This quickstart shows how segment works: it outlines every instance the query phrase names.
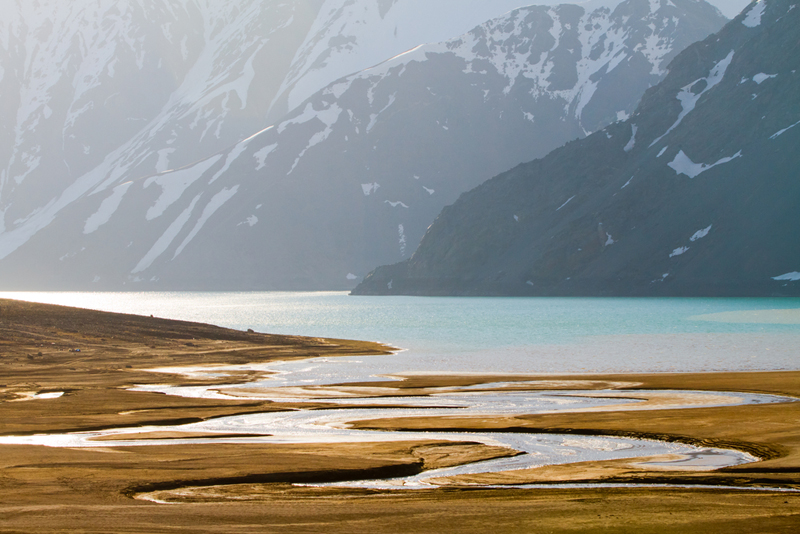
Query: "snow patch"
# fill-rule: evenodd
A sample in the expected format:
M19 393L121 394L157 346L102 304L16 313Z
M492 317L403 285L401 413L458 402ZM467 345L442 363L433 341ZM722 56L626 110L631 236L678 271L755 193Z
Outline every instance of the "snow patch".
M157 173L162 173L169 170L169 155L175 152L177 150L173 148L167 148L158 151L158 160L156 164L155 169Z
M800 281L800 272L795 271L771 278L774 280L779 281Z
M128 182L114 188L111 195L102 201L97 211L86 220L83 232L85 234L91 234L101 226L108 222L113 214L118 208L125 194L133 182Z
M398 225L399 244L401 256L405 256L407 240L404 231L404 226L401 224Z
M256 159L257 163L256 171L260 170L266 166L266 160L268 155L278 147L277 143L272 144L262 148L253 154L253 157Z
M698 240L707 236L709 232L713 225L709 225L706 229L698 230L695 234L694 233L690 239L691 242L694 242Z
M280 134L284 132L289 125L296 124L302 124L311 120L316 116L316 112L314 111L313 104L309 102L301 113L298 115L279 124L277 131Z
M338 105L334 104L320 111L315 111L313 105L310 101L300 114L283 122L278 126L277 131L280 134L284 132L288 126L293 124L297 125L305 123L315 118L319 120L328 127L332 126L338 118L342 110Z
M770 139L775 139L787 131L793 128L798 125L800 125L800 121L797 122L777 132L771 136L770 135Z
M362 189L364 196L368 196L372 193L377 191L380 186L378 183L369 183L367 184L361 184Z
M370 121L366 129L367 132L370 132L377 122L378 117L395 102L396 98L396 92L389 96L389 100L385 107L380 110L377 114L370 114Z
M352 80L342 82L333 84L324 90L323 95L333 95L335 99L339 99L350 87L352 83Z
M237 226L241 226L245 224L250 225L248 226L252 227L256 224L257 224L258 220L257 216L253 215L251 215L244 221L239 223Z
M670 254L669 256L670 258L681 255L688 251L690 247L683 246L685 247L680 247L673 250Z
M156 203L146 212L146 219L151 220L156 218L163 214L166 209L180 198L189 186L197 180L216 163L221 159L222 155L217 155L191 167L165 174L152 177L148 179L144 182L144 188L147 188L154 183L161 187L162 192Z
M333 126L343 110L338 105L334 104L329 107L316 113L315 117L325 125L325 130L316 133L310 138L306 147L299 153L287 175L292 173L302 158L309 149L327 139L333 131Z
M170 225L167 229L135 267L131 272L132 275L143 271L150 267L154 261L164 253L172 242L175 239L189 219L193 210L201 195L197 195L190 204Z
M245 149L247 144L246 142L241 142L236 145L233 148L228 154L225 162L221 169L215 173L213 177L209 180L208 184L210 185L226 172L230 167L230 166L242 153Z
M570 201L574 199L576 195L574 195L571 197L560 206L554 211L558 211L567 205Z
M742 20L742 24L753 29L761 24L761 20L766 7L766 0L759 0L759 2L754 5L747 14L747 16Z
M423 186L423 188L429 195L433 195L435 192L435 190L427 187Z
M388 204L392 207L394 208L398 206L398 205L404 208L409 208L409 206L404 203L400 201L393 201L385 200L384 203Z
M624 189L626 187L630 184L634 177L633 175L620 189Z
M665 153L668 148L668 146L664 146L659 152L656 157L659 158Z
M670 163L666 164L670 167L678 174L685 174L690 178L694 178L700 174L714 167L731 161L741 156L741 151L737 152L734 156L722 158L716 162L710 165L704 164L699 164L695 163L681 150Z
M239 186L237 185L229 189L225 188L212 197L204 209L200 217L193 228L176 250L173 256L173 260L183 251L185 247L198 233L209 218L226 202L235 195L238 190Z
M715 65L710 71L708 76L697 80L683 87L676 96L682 106L682 110L674 124L661 136L653 141L650 145L651 147L676 128L689 113L694 110L697 103L702 96L723 80L726 71L734 56L734 49L729 54ZM692 89L702 82L706 82L705 87L700 91L695 93Z
M633 149L635 145L636 135L638 129L637 125L633 124L632 127L632 132L630 140L624 148L624 152L629 152Z
M762 72L753 76L753 81L759 85L768 79L774 78L778 76L777 74L771 75Z

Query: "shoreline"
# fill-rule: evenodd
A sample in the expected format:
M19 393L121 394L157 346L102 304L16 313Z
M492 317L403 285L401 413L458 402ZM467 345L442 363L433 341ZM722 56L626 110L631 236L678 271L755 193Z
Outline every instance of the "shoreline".
M517 472L467 476L451 480L449 487L412 494L369 490L294 487L289 482L412 472L510 454L481 445L454 442L281 445L228 444L171 446L167 435L161 444L133 447L115 446L112 439L82 450L19 445L0 445L0 531L50 532L56 530L81 530L91 532L228 531L241 523L244 531L262 531L265 525L312 531L344 532L368 523L374 532L413 530L479 532L492 525L496 531L516 531L521 524L546 526L557 531L567 517L581 525L578 530L602 530L623 521L640 532L703 531L725 526L728 532L750 532L755 525L769 525L772 532L792 532L800 522L800 496L737 489L623 488L478 489L468 485L494 480L522 484L552 481L655 482L669 480L683 483L800 486L800 402L634 412L588 412L497 417L449 417L372 420L356 423L368 428L444 429L613 435L617 433L686 440L708 445L729 444L758 451L765 460L710 472L660 472L633 465L636 460L567 464ZM241 414L333 407L322 398L307 403L276 402L248 399L195 399L124 390L131 384L172 382L195 385L230 383L230 377L196 380L178 375L165 376L135 368L244 363L355 354L394 353L388 346L373 343L239 332L203 324L0 300L0 435L162 425ZM402 395L433 388L541 380L540 389L562 380L564 388L591 380L599 390L613 382L621 393L665 389L770 393L800 398L800 371L697 373L482 375L409 374L401 381L377 381L328 387L392 388ZM130 498L148 486L186 488L200 480L216 494L196 494L180 506L164 506ZM62 397L9 402L22 393L62 392ZM436 521L443 514L463 514L468 509L471 523ZM537 391L536 384L519 385Z

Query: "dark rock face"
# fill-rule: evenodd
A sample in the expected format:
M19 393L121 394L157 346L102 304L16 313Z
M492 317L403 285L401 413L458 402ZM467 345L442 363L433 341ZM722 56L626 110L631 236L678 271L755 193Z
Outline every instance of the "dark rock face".
M353 293L358 294L494 295L602 295L747 296L800 295L800 179L800 10L789 0L765 0L753 4L718 33L682 52L669 66L669 76L647 92L629 120L615 123L583 140L572 142L542 158L515 168L462 195L456 203L443 210L410 260L374 270Z
M0 276L7 288L131 289L349 289L374 266L407 258L441 209L489 177L630 115L646 89L665 77L667 63L688 45L720 29L726 20L709 4L692 0L626 0L613 10L604 7L588 13L576 5L521 8L447 42L422 46L374 67L340 79L313 95L268 128L239 142L232 132L259 130L242 126L254 116L244 109L223 123L213 119L220 110L242 106L222 105L210 91L194 113L179 105L159 129L143 131L135 147L106 159L55 201L26 220L22 216L45 204L41 197L29 206L12 205L16 221L0 233ZM263 95L250 88L247 107L266 104ZM210 149L204 143L213 138L217 144L228 138L227 149ZM265 53L252 54L257 80ZM227 135L215 136L220 124L237 124ZM254 33L263 32L264 16L252 19ZM380 13L391 13L393 2L381 2ZM227 69L237 75L248 70L241 65ZM225 51L242 44L233 39Z

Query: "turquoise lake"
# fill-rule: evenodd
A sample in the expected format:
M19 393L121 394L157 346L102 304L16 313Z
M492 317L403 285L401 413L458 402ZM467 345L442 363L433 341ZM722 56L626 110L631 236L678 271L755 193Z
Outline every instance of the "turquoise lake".
M274 333L380 341L404 350L395 355L341 359L320 367L306 361L310 382L315 372L329 375L325 381L375 374L426 372L473 373L527 373L656 372L800 369L800 299L736 298L498 298L433 297L352 297L343 292L159 292L135 293L49 292L2 292L0 297L210 323L228 327Z

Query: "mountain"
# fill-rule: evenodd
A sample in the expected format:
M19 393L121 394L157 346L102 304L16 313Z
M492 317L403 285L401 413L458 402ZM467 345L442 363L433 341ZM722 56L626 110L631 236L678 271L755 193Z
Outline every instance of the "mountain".
M9 286L117 289L132 283L144 289L338 289L354 287L356 279L375 266L408 256L440 209L488 177L627 116L646 89L664 77L667 64L682 48L720 28L726 20L712 5L694 0L626 0L612 10L606 6L590 11L575 5L523 7L481 24L462 36L440 43L420 46L380 64L333 81L301 103L272 126L189 165L136 179L132 172L103 167L78 181L81 185L0 236L0 274ZM148 156L174 159L168 147ZM179 134L179 143L193 143L193 137Z
M196 161L241 139L243 133L261 130L269 101L260 95L278 92L266 72L288 72L290 60L273 53L276 49L297 48L315 19L303 2L162 1L148 0L121 2L113 0L62 2L18 2L4 2L3 19L0 23L0 119L0 199L3 256L48 223L63 206L96 188Z
M64 208L81 198L134 179L192 164L252 135L289 112L288 104L305 98L341 76L366 68L418 44L417 40L444 40L517 6L514 0L472 0L467 10L460 0L442 0L426 4L417 0L265 0L133 0L122 2L111 0L40 1L4 0L0 35L0 257L6 257L55 220ZM416 26L408 9L431 23Z
M499 16L527 2L523 0L325 0L320 7L315 20L303 42L296 51L290 67L273 99L272 112L267 118L278 120L285 113L295 108L332 81L375 65L421 44L442 41L466 32L482 22ZM621 0L598 0L603 4L614 5ZM556 0L541 0L533 3L548 3Z
M646 93L633 115L582 140L572 142L541 159L517 167L462 195L457 202L443 210L410 260L373 271L353 293L358 294L756 296L800 294L800 223L798 170L800 166L800 8L794 0L762 0L753 4L716 34L688 48L670 63L668 76Z

